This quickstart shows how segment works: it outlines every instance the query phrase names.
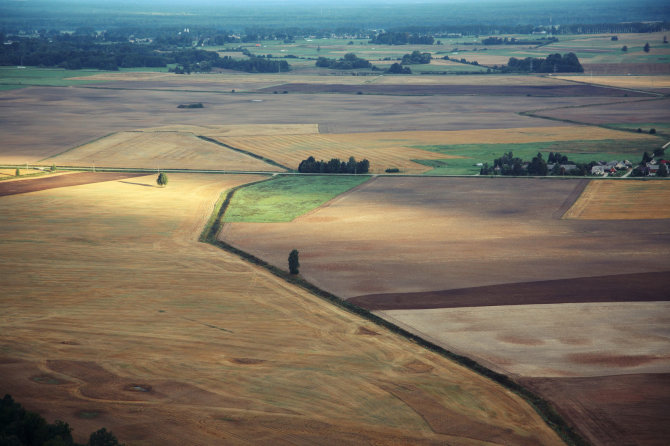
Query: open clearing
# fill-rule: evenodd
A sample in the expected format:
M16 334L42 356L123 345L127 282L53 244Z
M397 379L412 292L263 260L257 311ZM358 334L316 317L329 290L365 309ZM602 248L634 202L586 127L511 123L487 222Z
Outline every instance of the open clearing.
M241 171L283 171L284 169L264 162L250 156L201 139L191 133L164 131L149 130L143 131L119 132L94 141L47 160L61 166L94 166L115 167L203 169Z
M578 199L563 217L569 219L605 220L654 219L670 219L670 183L663 180L655 181L628 181L624 182L614 181L593 181L587 186Z
M592 105L580 107L568 108L548 109L535 112L536 115L550 117L555 119L573 121L591 124L609 124L619 123L623 124L638 123L649 123L653 122L666 123L670 123L670 99L663 99L645 101L629 102L616 104L602 105Z
M172 174L168 188L154 187L155 176L47 190L28 194L1 197L2 205L13 212L0 214L0 272L3 294L0 321L0 392L9 392L30 410L42 412L48 420L64 419L74 427L76 441L104 425L127 444L234 444L275 442L353 444L473 444L557 445L562 443L527 404L498 385L311 295L227 253L196 241L221 190L263 177Z

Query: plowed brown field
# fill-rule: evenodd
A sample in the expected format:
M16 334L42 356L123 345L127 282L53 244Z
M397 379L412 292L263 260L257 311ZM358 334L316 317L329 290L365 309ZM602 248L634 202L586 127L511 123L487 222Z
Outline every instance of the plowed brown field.
M168 188L154 187L155 176L53 189L29 194L0 197L3 207L13 211L0 213L2 311L0 315L0 393L9 392L30 410L70 422L78 441L104 425L127 444L247 444L251 443L410 444L562 444L528 404L498 385L283 281L223 251L196 241L221 190L253 180L257 177L171 174Z

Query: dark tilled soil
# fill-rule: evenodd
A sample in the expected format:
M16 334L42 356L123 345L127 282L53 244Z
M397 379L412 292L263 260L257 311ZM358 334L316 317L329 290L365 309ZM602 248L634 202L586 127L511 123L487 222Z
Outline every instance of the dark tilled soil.
M531 86L471 85L358 85L289 83L283 85L264 88L258 90L259 92L284 91L291 93L329 93L362 94L403 95L450 95L457 96L470 95L493 96L541 96L545 97L598 96L616 97L631 96L649 96L642 92L633 92L612 87L605 87L590 85L579 85Z
M668 271L662 272L617 275L579 278L567 280L554 280L496 285L439 291L404 293L370 294L350 298L348 302L370 310L422 309L515 305L570 303L649 301L670 301L670 295L667 291L667 280L670 275Z
M112 181L146 175L145 173L104 172L103 172L84 172L50 177L43 177L18 181L12 181L0 182L0 196L20 194L50 189L109 181Z
M670 434L670 374L635 374L612 376L577 378L521 378L521 383L535 391L545 398L551 400L559 412L585 436L595 446L622 446L635 445L656 446L667 445Z

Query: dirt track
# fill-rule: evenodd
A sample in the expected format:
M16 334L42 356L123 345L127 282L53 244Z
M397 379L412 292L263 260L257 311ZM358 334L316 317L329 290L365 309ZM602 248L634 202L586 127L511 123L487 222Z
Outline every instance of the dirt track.
M145 173L104 172L103 172L84 172L50 177L42 177L17 181L10 181L0 182L0 196L20 194L56 188L66 187L101 182L112 181L146 175Z
M520 380L522 384L529 387L554 403L562 415L579 426L581 432L596 446L632 445L661 446L666 445L670 434L670 418L668 410L670 406L670 374L640 374L583 378L564 378L560 379L528 378Z
M370 310L421 309L516 305L568 303L648 301L670 301L666 282L669 272L662 272L577 278L566 280L554 280L507 284L428 292L373 294L359 296L349 299L349 302Z

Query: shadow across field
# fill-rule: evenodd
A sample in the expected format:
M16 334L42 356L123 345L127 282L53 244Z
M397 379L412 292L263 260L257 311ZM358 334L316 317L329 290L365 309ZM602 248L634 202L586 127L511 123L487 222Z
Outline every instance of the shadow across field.
M20 194L50 189L57 188L81 185L100 182L113 181L126 178L130 178L147 175L143 173L103 172L83 172L64 175L21 181L4 182L0 184L0 196Z
M519 283L425 292L371 294L358 296L348 299L349 302L369 310L427 309L511 305L551 304L564 303L665 301L670 300L665 281L669 271L647 273L614 275Z

